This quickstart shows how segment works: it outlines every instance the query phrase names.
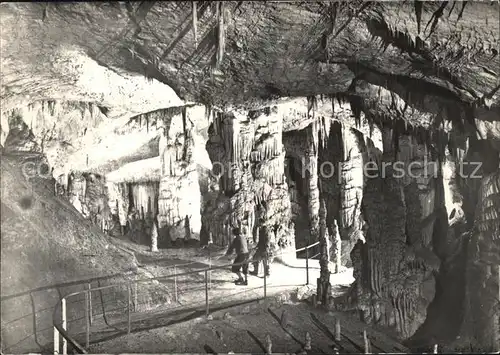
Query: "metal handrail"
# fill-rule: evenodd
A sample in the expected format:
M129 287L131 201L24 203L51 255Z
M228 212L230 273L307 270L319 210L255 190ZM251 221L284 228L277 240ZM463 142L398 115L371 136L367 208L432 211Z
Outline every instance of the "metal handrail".
M174 278L174 280L181 276L196 274L203 272L205 273L205 287L206 309L206 315L209 316L208 273L213 270L225 269L231 266L239 266L248 264L249 260L239 263L230 263L219 266L210 266L206 268L168 275L151 278L135 280L131 281L93 288L89 288L86 290L73 292L68 294L58 301L54 309L53 315L54 337L54 354L59 354L60 345L59 342L59 335L62 335L63 349L62 354L67 355L67 344L69 343L77 353L86 354L87 350L72 337L69 334L67 330L66 307L66 301L71 297L81 294L85 294L85 308L86 310L84 318L86 319L86 344L88 349L89 343L89 330L91 314L92 310L88 308L91 292L100 291L117 287L126 286L128 291L127 304L128 324L127 333L129 334L131 330L131 317L130 312L131 290L131 285L145 282L158 281ZM310 245L291 251L283 252L273 256L276 257L294 253L309 249L319 244L319 241ZM264 272L264 298L267 298L267 276ZM58 311L61 310L61 321L56 320ZM307 284L309 280L309 268L306 261L307 277ZM185 265L192 263L183 263L173 267Z
M20 297L28 296L30 293L49 290L86 284L90 286L92 282L98 281L97 282L125 276L129 275L129 272L124 272L105 276L72 281L54 285L40 287L15 294L12 294L0 297L0 302L6 301ZM6 322L2 322L2 328L9 328L13 326L12 324L26 318L36 316L36 315L54 308L54 306L49 307L37 310L35 313L31 312L15 319L10 320ZM48 327L40 330L33 329L33 334L30 334L17 343L8 345L6 348L4 343L0 351L4 352L13 347L16 346L25 340L37 334L53 328L54 326L52 325ZM177 267L190 265L196 263L195 261L191 262L180 263L169 266L168 269L175 269ZM67 302L68 305L83 302L86 300L76 300L78 301ZM59 305L57 303L55 307Z

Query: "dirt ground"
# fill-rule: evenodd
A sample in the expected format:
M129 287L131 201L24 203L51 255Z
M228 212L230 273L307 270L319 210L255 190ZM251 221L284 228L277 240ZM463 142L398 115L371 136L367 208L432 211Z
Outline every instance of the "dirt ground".
M317 260L309 260L309 285L305 287L306 279L305 259L298 259L286 263L274 262L270 278L266 278L266 298L264 299L264 277L249 276L249 286L238 286L233 283L235 275L226 267L212 271L209 276L209 318L206 317L205 273L201 272L175 278L171 277L160 281L172 294L174 302L131 313L131 335L126 335L128 321L124 311L108 314L108 320L112 327L106 326L97 316L92 327L90 351L96 353L132 353L136 352L145 353L261 353L266 352L266 338L269 333L273 352L290 353L299 352L306 344L306 331L313 341L310 353L332 353L335 347L341 352L354 353L364 352L362 332L367 326L356 320L355 314L335 313L313 307L310 302L298 302L297 293L302 293L299 299L306 299L315 289L314 285L319 274L319 264ZM199 270L210 266L230 265L231 258L220 257L226 252L224 248L203 248L167 249L151 254L146 247L122 239L114 242L136 255L140 269L154 277L167 276L177 273ZM397 352L404 348L394 340L376 330L368 328L373 344L379 352ZM333 294L341 294L353 280L351 268L339 274L332 274L331 278ZM342 336L340 341L335 341L333 336L336 318L342 321ZM282 316L287 327L281 328ZM77 339L83 340L83 334L78 334Z
M266 301L231 308L215 312L208 319L204 316L169 326L137 332L92 345L90 350L95 353L227 353L266 353L268 345L267 338L269 334L273 353L300 353L306 345L306 332L309 332L311 348L308 353L332 354L335 348L344 353L358 353L364 351L362 333L366 329L372 344L372 352L400 352L405 349L387 336L353 319L350 315L325 311L305 303L288 302L281 304L271 301ZM335 319L340 320L342 337L340 341L335 341Z

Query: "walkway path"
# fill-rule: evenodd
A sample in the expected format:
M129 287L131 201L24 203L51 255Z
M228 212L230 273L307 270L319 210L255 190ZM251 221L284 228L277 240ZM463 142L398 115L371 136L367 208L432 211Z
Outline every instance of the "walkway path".
M131 328L133 332L157 328L206 315L205 274L201 272L164 280L162 284L167 286L172 302L144 311L141 302L141 291L140 283L137 290L139 302L137 306L138 312L131 312ZM209 312L251 302L264 298L264 277L249 276L249 286L238 286L234 284L235 275L227 269L218 269L211 271L209 279ZM291 267L278 263L274 263L272 275L266 279L266 291L268 300L276 296L289 298L289 294L304 286L306 278L305 260L297 260ZM122 308L106 312L107 324L102 316L95 317L91 330L90 342L93 343L123 335L128 327L128 319L125 303ZM167 263L176 262L187 265L174 268L163 269L162 275L191 271L205 268L209 265L199 262L191 263L185 260L171 259ZM68 324L69 332L84 346L85 343L84 323L81 319L77 324ZM349 285L353 279L349 269L344 274L332 275L332 283L339 287ZM313 259L310 263L310 280L314 282L319 275L319 263ZM215 260L211 265L225 265L228 260ZM147 267L144 262L142 268Z

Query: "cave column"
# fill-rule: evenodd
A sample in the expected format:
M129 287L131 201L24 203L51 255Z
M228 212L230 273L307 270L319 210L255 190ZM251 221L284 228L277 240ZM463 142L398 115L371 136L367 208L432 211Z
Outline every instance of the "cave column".
M326 224L326 206L323 200L320 201L320 195L318 169L319 135L318 122L314 121L307 129L307 136L305 158L305 169L307 177L308 199L308 208L310 224L310 233L311 239L308 244L319 241L320 262L320 276L317 281L317 296L319 301L323 304L327 304L328 298L330 294L330 272L329 267L330 257L329 252L330 246Z
M241 225L248 238L253 242L253 234L258 232L255 228L267 227L271 231L268 248L280 254L295 247L294 233L290 231L291 209L287 186L284 176L284 162L285 154L282 142L282 117L272 116L266 114L254 115L238 112L230 112L216 115L210 129L210 138L207 144L207 149L214 168L214 173L220 175L220 184L221 192L216 205L209 206L204 215L204 221L216 244L224 244L228 224L234 226Z
M324 198L321 198L319 212L319 238L320 260L319 259L320 267L320 276L317 280L317 298L323 305L327 305L331 294L330 273L329 267L330 261L330 241L328 235L326 220L327 211L326 210L326 206Z
M307 243L310 244L319 240L319 220L320 198L320 194L318 186L318 144L319 144L317 123L313 122L307 129L307 136L304 168L306 173L306 180L308 192L308 207L310 226L310 232L311 240Z
M342 151L343 155L339 167L340 197L341 201L339 227L341 234L355 235L354 230L359 226L358 222L360 218L361 204L363 192L363 158L358 139L351 128L342 125Z
M196 109L184 107L180 116L174 116L171 121L182 120L182 125L172 124L170 130L166 130L160 140L159 146L161 166L161 175L159 187L158 208L157 220L160 238L167 236L167 241L186 240L199 240L199 235L201 228L201 208L200 189L196 164L193 154L194 144L192 122L196 120L190 117L197 113ZM176 131L173 127L179 127Z
M340 149L340 160L338 164L338 185L340 201L339 205L340 209L337 221L331 226L333 234L332 247L332 261L335 266L340 264L337 260L338 256L342 247L341 240L345 240L347 244L354 246L361 232L361 203L363 196L364 179L363 170L363 156L361 146L365 142L360 142L353 129L341 123L339 135L341 140ZM338 271L340 267L336 266L335 269Z

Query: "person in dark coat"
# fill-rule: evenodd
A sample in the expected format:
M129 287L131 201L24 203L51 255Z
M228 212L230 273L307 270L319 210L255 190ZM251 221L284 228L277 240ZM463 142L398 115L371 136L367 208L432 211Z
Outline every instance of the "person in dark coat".
M230 255L234 252L236 252L236 257L233 263L231 271L238 275L238 279L234 282L238 285L248 285L248 280L247 276L248 274L249 252L246 236L241 233L240 228L233 228L233 233L234 237L227 251L226 255ZM244 264L238 265L240 263Z
M273 255L270 244L270 234L268 234L273 232L268 226L263 226L259 228L257 245L255 253L253 257L253 270L250 274L257 276L259 273L259 267L261 261L264 266L264 271L266 276L270 276L270 264L272 263Z

